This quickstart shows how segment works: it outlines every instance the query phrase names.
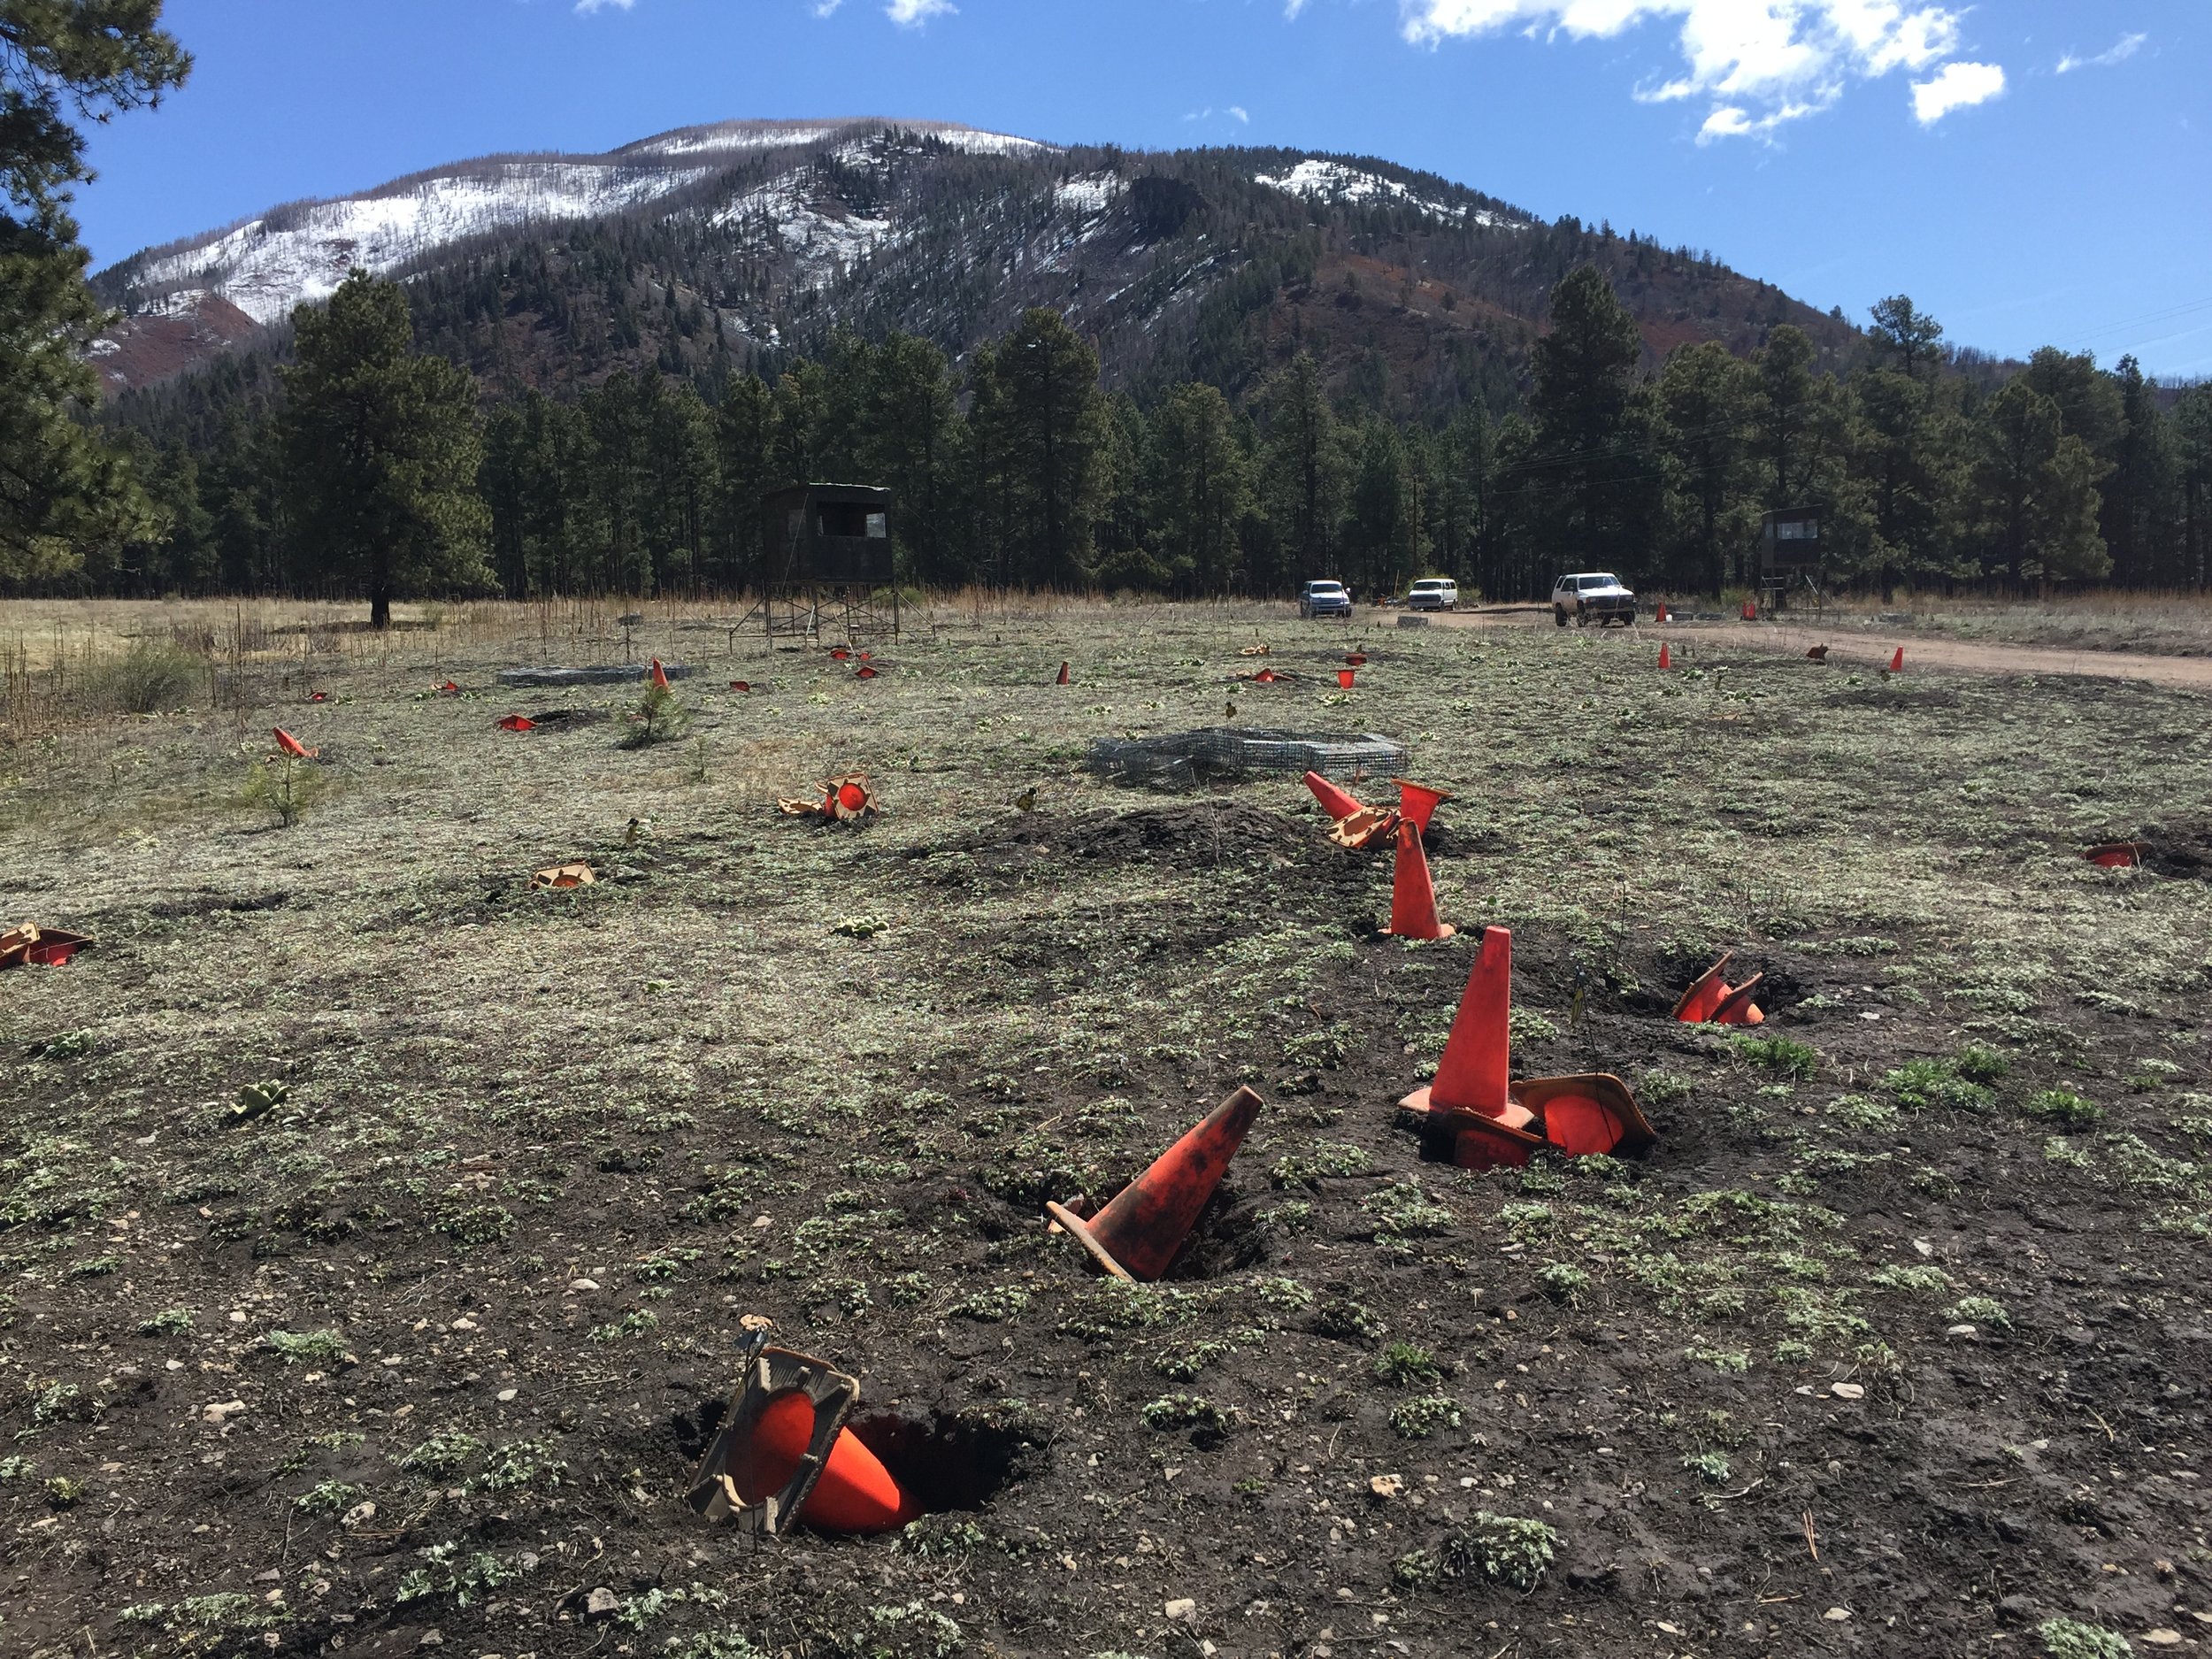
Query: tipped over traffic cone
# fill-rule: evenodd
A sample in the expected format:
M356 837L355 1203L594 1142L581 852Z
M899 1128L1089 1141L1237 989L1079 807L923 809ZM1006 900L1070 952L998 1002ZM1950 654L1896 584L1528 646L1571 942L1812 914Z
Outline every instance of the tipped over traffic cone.
M1671 670L1671 664L1670 643L1663 641L1659 653L1657 666L1662 671Z
M461 690L457 682L449 680L432 688L433 694L442 696L458 695Z
M1807 658L1816 662L1824 662L1830 648L1826 643L1821 643L1809 648L1806 653Z
M1354 652L1347 655L1344 659L1347 664L1355 668L1365 665L1369 659L1364 652Z
M844 1425L859 1396L858 1380L803 1354L769 1346L760 1333L747 1349L744 1377L733 1392L717 1433L692 1480L687 1502L709 1520L727 1520L758 1534L775 1535L796 1519L826 1531L866 1535L894 1531L926 1511L870 1448Z
M1353 688L1356 678L1356 670L1348 667L1338 671L1337 675L1338 683L1340 688L1347 689Z
M2085 849L2082 856L2089 862L2104 868L2136 867L2141 865L2145 847L2143 843L2136 841L2119 841L2101 844Z
M1070 663L1064 659L1060 666L1056 684L1059 686L1067 686L1071 684Z
M294 735L280 726L273 728L273 735L281 751L293 758L310 760L319 757L319 750L311 750L303 746Z
M1394 877L1392 912L1386 932L1393 936L1425 941L1440 941L1452 937L1455 930L1439 919L1432 881L1423 849L1420 828L1409 818L1402 818L1397 827L1397 849Z
M0 932L0 970L20 966L55 966L66 964L81 950L94 943L89 937L58 929L43 928L28 920L13 928Z
M659 659L656 657L650 660L649 676L653 687L663 691L668 691L672 689L669 679Z
M1427 832L1434 811L1439 804L1452 798L1449 793L1437 790L1401 779L1394 778L1390 780L1400 791L1399 812L1402 817L1411 821L1425 836Z
M879 677L879 671L871 664L863 662L856 671L855 678L858 680L871 680Z
M1887 670L1890 673L1901 673L1904 669L1904 652L1901 644L1894 650Z
M1333 819L1340 819L1366 810L1362 803L1317 772L1308 771L1302 780L1325 814Z
M557 890L567 890L580 887L595 885L597 878L590 864L580 862L548 867L534 873L531 883L534 887Z
M729 682L729 689L749 695L752 689L751 682L741 680L734 680Z
M537 723L519 714L511 714L497 722L500 728L510 732L525 733L536 729Z
M841 646L833 648L829 653L831 659L839 662L848 661L853 653L847 648Z
M1678 1000L1672 1012L1674 1020L1684 1023L1702 1023L1709 1019L1712 1012L1730 992L1721 975L1733 955L1726 953L1694 981Z
M1764 1012L1750 999L1763 978L1763 973L1758 973L1740 986L1726 989L1726 994L1709 1017L1712 1024L1755 1026L1764 1024Z
M1263 667L1253 674L1244 677L1249 683L1272 685L1281 680L1286 677L1279 674L1270 667Z
M1057 1202L1046 1205L1054 1221L1072 1234L1109 1273L1124 1279L1157 1280L1171 1267L1264 1103L1248 1087L1240 1087L1087 1222Z
M328 699L326 692L320 690L315 690L311 693L307 699L310 703L326 703Z

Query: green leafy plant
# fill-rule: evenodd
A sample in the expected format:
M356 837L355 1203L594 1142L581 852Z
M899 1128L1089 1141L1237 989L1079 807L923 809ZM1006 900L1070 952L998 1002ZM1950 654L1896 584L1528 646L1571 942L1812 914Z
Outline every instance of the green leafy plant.
M2050 1659L2131 1659L2134 1648L2124 1637L2104 1628L2061 1617L2047 1620L2037 1626L2037 1634Z
M1439 1548L1411 1551L1394 1563L1394 1578L1407 1588L1428 1588L1463 1579L1479 1579L1501 1584L1525 1594L1534 1589L1553 1562L1563 1538L1554 1528L1540 1521L1500 1516L1486 1510L1478 1510L1467 1525L1450 1535Z
M1759 1036L1740 1033L1732 1038L1732 1046L1738 1056L1747 1063L1763 1066L1800 1080L1810 1079L1818 1065L1818 1053L1806 1045L1778 1035Z
M1440 1429L1459 1427L1462 1411L1456 1402L1446 1395L1436 1394L1413 1397L1394 1405L1387 1417L1394 1432L1406 1439L1428 1439Z
M265 1336L263 1345L283 1358L288 1363L303 1363L334 1364L342 1359L347 1350L342 1338L337 1332L330 1330L303 1333L273 1330Z
M1428 1386L1441 1380L1442 1372L1432 1354L1426 1348L1410 1343L1394 1342L1386 1347L1376 1359L1373 1367L1375 1375L1382 1380L1398 1386Z
M1161 1396L1141 1408L1141 1414L1147 1425L1160 1432L1192 1428L1217 1431L1226 1426L1227 1416L1220 1407L1203 1397L1185 1394Z
M2071 1129L2086 1128L2102 1120L2105 1113L2101 1107L2069 1090L2051 1089L2038 1092L2026 1102L2025 1110L2030 1116Z

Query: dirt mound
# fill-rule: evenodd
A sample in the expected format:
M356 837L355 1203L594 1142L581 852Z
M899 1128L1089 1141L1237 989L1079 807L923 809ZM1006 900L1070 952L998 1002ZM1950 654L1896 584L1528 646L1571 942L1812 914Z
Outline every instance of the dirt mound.
M1210 868L1259 863L1285 866L1324 850L1317 831L1298 819L1231 801L1194 801L1118 812L1104 810L1066 816L1036 813L985 829L970 840L916 849L913 855L926 858L960 853L987 872L1008 875L1056 863L1157 864L1186 868Z

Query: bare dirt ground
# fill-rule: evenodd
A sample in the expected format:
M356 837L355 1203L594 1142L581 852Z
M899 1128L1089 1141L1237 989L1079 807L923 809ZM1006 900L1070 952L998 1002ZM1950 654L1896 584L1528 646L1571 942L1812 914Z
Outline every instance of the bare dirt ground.
M604 618L481 609L361 649L263 617L256 651L213 653L157 713L15 729L0 750L0 917L82 929L100 942L68 966L0 974L0 1651L93 1655L2100 1655L2212 1646L2206 1457L2212 1354L2212 726L2200 692L2099 680L1806 663L1728 627L1682 631L1684 667L1656 673L1652 632L1325 626L1246 607L941 611L862 680L819 651L770 654L655 608L634 649L697 664L680 740L626 749L634 690L502 691L501 666L622 657ZM863 1379L863 1414L938 1511L893 1538L738 1540L680 1504L751 1317ZM1432 847L1449 942L1381 939L1390 862L1336 850L1295 780L1221 780L1171 795L1112 787L1080 769L1092 739L1222 722L1400 737L1413 776L1450 790ZM1432 1072L1483 924L1514 930L1516 1072L1617 1071L1660 1130L1650 1156L1471 1175L1430 1159L1393 1107ZM1109 1195L1240 1081L1268 1102L1186 1260L1162 1286L1117 1290L1042 1224L1044 1200ZM1672 1024L1675 992L1724 949L1768 980L1756 1037ZM772 801L858 767L887 810L858 829L780 818ZM323 752L298 822L280 827L259 764L280 723ZM574 893L532 891L532 870L580 857L605 879ZM2147 868L2101 870L2080 849L2143 840ZM514 735L499 717L563 707L600 716ZM1284 684L1242 684L1261 641ZM1333 676L1348 643L1370 656L1349 692Z
M1927 670L2007 675L2064 676L2112 679L2198 690L2212 689L2212 658L2092 648L2070 649L2006 642L1983 642L1914 630L1885 630L1857 624L1828 626L1793 622L1653 623L1647 620L1633 630L1605 630L1612 637L1640 641L1655 651L1659 638L1731 651L1747 648L1801 657L1811 646L1827 645L1829 661L1887 664L1897 648L1905 649L1908 672ZM1433 626L1468 627L1556 626L1548 611L1432 615Z

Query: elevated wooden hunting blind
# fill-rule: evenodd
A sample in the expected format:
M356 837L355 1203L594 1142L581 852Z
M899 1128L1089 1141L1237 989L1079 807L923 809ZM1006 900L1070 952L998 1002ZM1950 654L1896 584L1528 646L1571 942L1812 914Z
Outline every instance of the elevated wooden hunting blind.
M1760 582L1766 609L1786 610L1790 591L1801 587L1811 592L1816 611L1821 609L1824 599L1819 584L1823 565L1822 510L1815 505L1768 511L1763 514L1759 539Z
M859 646L899 634L900 620L890 525L894 495L887 488L817 482L773 493L762 502L763 596L759 606L768 634L813 638L828 632Z

